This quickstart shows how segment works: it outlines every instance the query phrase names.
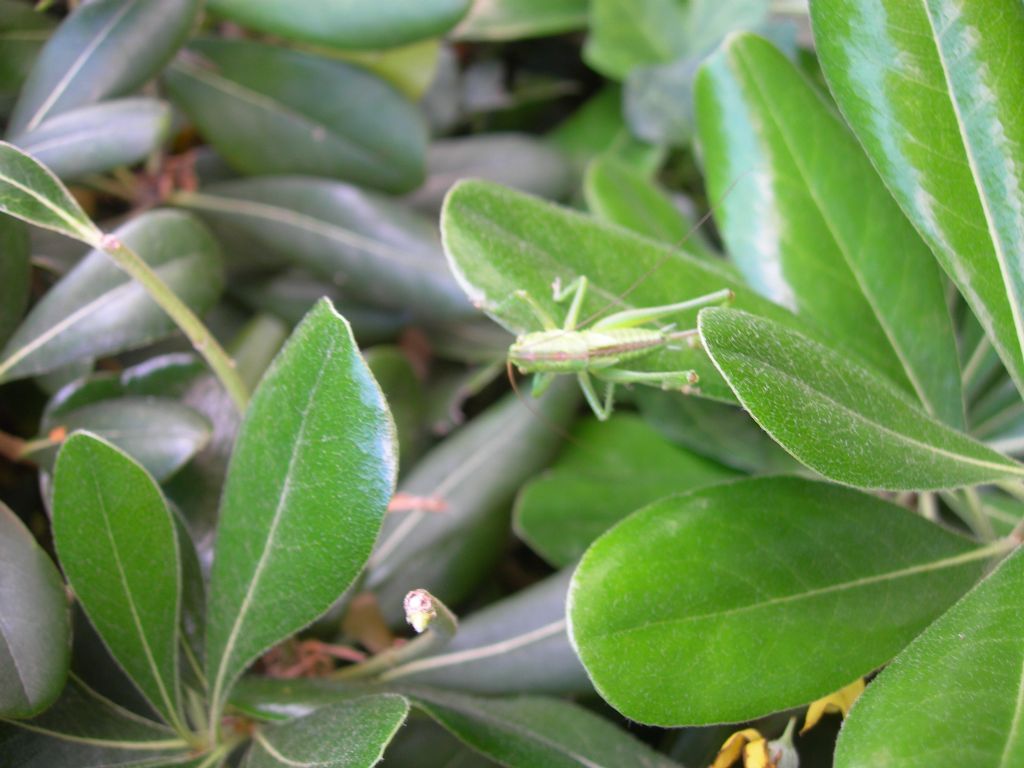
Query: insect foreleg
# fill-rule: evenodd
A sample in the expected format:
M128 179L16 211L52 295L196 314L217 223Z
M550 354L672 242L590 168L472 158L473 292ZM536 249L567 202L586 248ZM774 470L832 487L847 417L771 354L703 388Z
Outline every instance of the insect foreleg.
M726 303L732 300L734 294L729 288L686 301L673 304L627 310L610 315L596 322L593 327L596 330L609 330L635 327L658 319L667 315L720 303Z
M594 386L592 378L585 372L580 372L577 376L581 388L588 403L598 419L603 422L608 419L613 410L614 390L614 383L608 381L605 395L604 402L602 403Z
M529 307L545 331L558 330L557 325L551 317L529 293L525 290L520 289L514 292L513 296L522 301Z
M558 278L552 285L553 298L557 302L563 302L568 296L573 295L571 304L563 323L563 330L571 331L575 330L588 286L588 279L583 274L571 282L563 289Z

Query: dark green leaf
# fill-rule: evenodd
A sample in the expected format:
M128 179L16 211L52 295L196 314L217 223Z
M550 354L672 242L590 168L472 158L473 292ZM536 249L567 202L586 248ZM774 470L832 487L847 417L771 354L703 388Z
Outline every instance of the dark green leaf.
M70 643L69 611L62 580L54 565L17 516L0 501L0 717L29 717L45 709L57 698L65 683L68 671Z
M565 617L565 599L572 568L564 570L460 620L456 637L436 653L395 667L380 677L390 684L420 684L484 694L532 693L563 694L590 693L592 689L587 676L568 641Z
M19 135L17 145L45 165L60 178L70 180L140 162L160 146L170 126L170 107L164 102L149 98L130 98L89 105L65 112L44 122L38 128Z
M832 692L887 661L972 585L994 553L892 504L847 488L792 478L766 478L716 486L658 502L629 517L597 541L584 556L570 588L568 607L571 638L598 691L620 712L639 722L670 726L742 721L803 704ZM826 659L828 663L808 664L809 659Z
M67 439L57 459L54 479L53 512L54 539L66 576L80 603L117 661L168 723L182 727L178 671L178 630L181 596L181 573L175 527L160 490L147 472L115 447L87 433L79 433Z
M576 181L573 170L565 155L550 143L525 134L509 133L489 133L434 141L427 150L427 177L424 184L406 198L415 207L432 216L436 216L449 189L460 179L469 177L493 181L549 199L562 199L568 195Z
M557 278L564 287L581 274L588 277L590 286L580 318L590 319L619 310L668 304L726 289L733 289L737 305L791 324L799 323L790 313L757 295L731 275L727 267L712 264L624 230L537 199L484 182L463 181L451 190L442 213L442 234L450 265L472 301L513 333L541 330L529 305L513 296L516 290L526 290L556 321L565 316L566 306L553 300L551 283ZM703 396L732 401L732 394L704 352L682 345L682 349L663 348L629 363L632 369L647 371L696 370L701 379L697 386ZM695 325L695 312L677 313L667 320L682 330Z
M118 447L140 464L159 482L167 479L192 458L209 440L211 427L207 419L188 406L167 398L138 398L124 397L103 400L64 412L58 418L46 420L42 425L43 436L36 441L37 447L23 455L46 468L52 466L60 441L50 442L47 437L53 429L61 429L68 434L76 430L86 430Z
M356 698L320 708L308 715L258 731L244 763L245 768L276 768L280 766L316 766L320 768L369 768L380 760L386 747L409 713L409 703L405 698L392 694L379 694Z
M634 396L643 418L668 440L726 466L747 472L764 474L797 473L804 468L764 432L744 409L702 398L687 398L649 388L636 390Z
M585 28L588 20L588 0L476 0L467 16L452 33L456 40L470 41L511 41L560 34Z
M209 6L212 11L260 31L339 48L368 49L387 48L439 35L452 27L467 12L470 0L381 0L371 3L339 3L334 0L306 0L299 8L283 5L275 0L211 0Z
M57 703L40 716L28 722L25 729L12 725L0 724L0 764L25 768L158 768L172 765L186 767L194 764L188 745L167 728L133 714L99 695L72 677Z
M246 174L302 174L334 177L392 192L404 192L418 185L423 178L426 131L416 108L390 85L361 68L342 62L252 41L220 39L195 40L164 77L171 97L197 125L201 133L230 164Z
M209 596L206 661L214 713L220 711L234 681L257 655L321 615L348 587L369 555L393 489L396 470L394 427L382 395L355 346L347 324L325 299L310 312L271 365L253 396L239 433L223 494Z
M8 127L9 136L15 137L38 128L47 120L63 112L134 91L160 70L186 38L201 6L200 0L162 0L156 3L139 0L96 0L82 5L63 22L47 42L35 63L20 96Z
M1024 615L1018 601L1024 587L1024 554L1019 551L933 624L892 662L861 696L842 731L835 756L837 768L888 766L923 768L962 761L978 768L1008 768L1021 765L1024 748L1021 692L1024 688Z
M36 226L46 228L96 247L99 243L102 234L59 180L51 172L32 157L10 144L0 141L0 213L6 213Z
M385 617L394 624L404 621L403 598L411 589L424 588L452 606L463 600L492 566L504 547L508 533L508 511L513 495L525 480L545 466L564 439L560 433L574 413L579 398L574 382L559 382L540 400L525 405L512 394L427 454L403 482L399 491L413 497L421 497L444 510L431 512L429 508L388 514L377 546L367 566L365 586L376 594Z
M822 67L838 104L892 193L981 321L1018 386L1024 392L1024 274L1019 257L1019 237L1024 228L1019 189L1024 185L1024 122L1018 108L1024 85L1024 69L1006 63L1024 60L1024 6L1014 0L966 3L943 0L925 3L896 0L842 0L812 3L812 19Z
M702 310L699 325L704 345L739 399L761 427L801 462L831 479L858 487L917 490L940 489L1022 477L1024 467L927 415L911 397L885 379L852 359L776 322L727 308Z
M553 470L530 482L518 495L515 512L515 530L531 547L556 568L573 564L598 536L628 514L662 497L737 477L740 473L667 443L657 432L635 416L617 415L605 424L590 419L574 432L574 438Z
M864 153L831 107L796 67L767 40L750 35L734 36L702 69L697 85L699 128L711 197L720 200L715 216L730 251L749 283L764 295L791 308L808 323L845 342L849 348L907 391L916 393L929 412L954 426L963 428L963 407L956 347L941 273L929 250L885 188Z
M539 697L524 697L504 699L488 699L435 690L417 688L407 691L415 706L423 710L464 742L503 765L559 768L670 768L674 763L597 715L569 702Z
M31 273L29 240L27 227L23 223L6 216L0 216L0 344L6 340L20 320L28 301Z
M423 413L425 408L425 393L423 384L406 353L399 346L381 345L366 350L364 357L371 372L383 391L396 426L399 451L399 468L406 470L412 466L422 452L425 437Z
M419 768L494 768L497 764L472 750L428 717L414 710L387 749L380 768L408 768L412 766Z
M116 267L104 253L94 250L37 303L0 354L0 380L10 380L49 371L79 360L93 358L137 347L167 335L176 327L141 286ZM216 301L223 281L218 245L200 221L182 212L163 210L140 215L118 230L117 238L137 252L187 305L200 314Z
M0 0L0 115L6 116L13 106L36 57L49 36L56 22L50 15L37 12L29 5L19 0Z
M252 179L213 185L196 194L179 194L174 202L194 211L210 223L230 253L250 259L262 253L274 256L278 261L306 265L327 279L342 283L365 303L407 312L436 322L446 319L462 319L475 314L444 263L434 224L388 198L341 183L318 179L290 177Z

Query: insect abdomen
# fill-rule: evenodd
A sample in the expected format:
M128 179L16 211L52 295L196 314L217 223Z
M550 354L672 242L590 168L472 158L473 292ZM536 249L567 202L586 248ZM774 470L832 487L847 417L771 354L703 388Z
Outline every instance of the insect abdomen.
M510 349L509 357L513 364L524 372L570 373L605 368L626 360L635 359L665 344L665 336L660 332L647 329L617 329L597 331L567 331L561 330L537 332L520 336Z

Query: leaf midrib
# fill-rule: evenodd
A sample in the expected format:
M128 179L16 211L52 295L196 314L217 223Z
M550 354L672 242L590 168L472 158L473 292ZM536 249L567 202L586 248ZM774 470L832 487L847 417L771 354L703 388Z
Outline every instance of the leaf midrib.
M776 606L794 603L824 595L841 592L950 568L993 557L1006 552L1008 545L1002 541L992 545L973 549L955 556L833 584L787 595L779 596L763 601L714 612L682 617L676 617L646 622L605 633L594 632L593 640L604 640L626 636L656 627L678 626L699 621L734 616Z

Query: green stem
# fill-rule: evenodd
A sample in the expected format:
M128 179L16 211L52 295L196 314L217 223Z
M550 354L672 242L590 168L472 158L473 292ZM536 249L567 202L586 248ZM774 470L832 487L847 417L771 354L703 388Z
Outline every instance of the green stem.
M99 243L100 248L112 258L118 266L143 286L156 303L166 312L191 342L194 348L203 356L234 402L240 413L244 413L248 400L248 391L235 368L234 363L211 333L197 316L137 254L125 245L114 235L106 234Z
M975 488L965 488L964 492L971 519L966 521L980 541L989 542L996 538L990 520L984 511L982 502Z

